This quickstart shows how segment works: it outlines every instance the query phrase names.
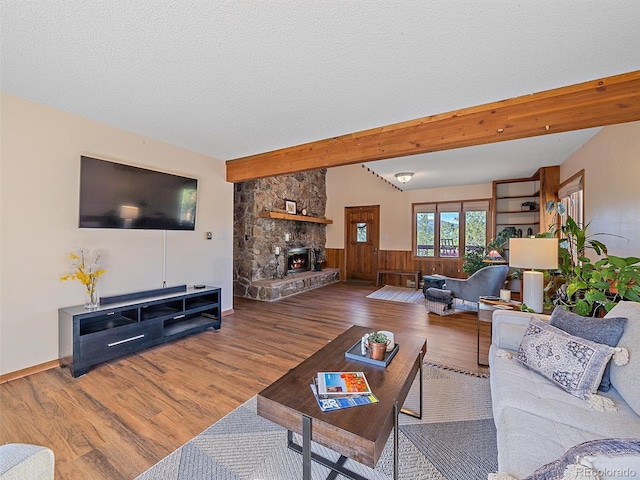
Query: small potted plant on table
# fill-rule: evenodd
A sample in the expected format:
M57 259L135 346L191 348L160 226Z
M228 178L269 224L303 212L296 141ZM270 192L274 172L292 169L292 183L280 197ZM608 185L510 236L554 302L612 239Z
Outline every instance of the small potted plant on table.
M376 360L383 360L386 352L387 345L389 344L389 340L385 334L373 332L369 334L367 340L371 359Z

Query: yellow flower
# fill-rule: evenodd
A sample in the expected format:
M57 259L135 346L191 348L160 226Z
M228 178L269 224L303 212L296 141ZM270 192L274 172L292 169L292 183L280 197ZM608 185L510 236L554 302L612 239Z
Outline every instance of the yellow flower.
M59 277L59 281L77 280L86 287L87 292L92 299L95 295L97 279L107 271L102 267L105 258L105 254L101 251L96 251L92 256L88 249L80 248L68 254L70 262L71 273L68 273Z

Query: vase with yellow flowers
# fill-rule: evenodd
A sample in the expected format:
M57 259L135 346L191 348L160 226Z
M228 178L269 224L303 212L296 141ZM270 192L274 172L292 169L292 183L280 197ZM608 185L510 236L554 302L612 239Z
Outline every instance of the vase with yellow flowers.
M68 254L70 265L70 273L60 277L60 281L77 280L85 287L86 295L85 308L92 309L98 307L99 301L97 291L97 279L107 271L104 268L104 263L106 256L104 252L100 250L93 252L85 248L78 248Z

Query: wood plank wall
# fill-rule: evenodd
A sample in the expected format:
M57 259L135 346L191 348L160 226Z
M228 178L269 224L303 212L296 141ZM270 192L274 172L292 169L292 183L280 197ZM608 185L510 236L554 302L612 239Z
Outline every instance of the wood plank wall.
M380 250L378 254L378 260L377 269L419 270L422 275L439 274L456 278L466 278L469 276L462 271L463 259L416 259L410 251ZM340 268L340 278L342 281L346 280L345 259L345 249L334 249L326 248L325 253L327 262L326 266L333 268ZM383 279L384 283L391 285L400 285L400 278L396 275L390 275Z

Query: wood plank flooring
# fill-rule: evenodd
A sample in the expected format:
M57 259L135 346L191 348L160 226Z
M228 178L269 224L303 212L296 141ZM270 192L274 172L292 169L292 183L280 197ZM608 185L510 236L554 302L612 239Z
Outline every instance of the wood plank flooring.
M56 458L56 480L92 479L132 479L260 391L350 326L357 323L377 330L406 331L429 339L426 360L466 370L487 371L476 364L476 314L467 312L444 317L428 315L423 305L406 304L365 298L377 288L338 283L270 303L235 298L233 315L224 316L221 330L208 331L94 367L86 375L73 379L67 369L56 368L0 385L0 443L20 442L47 445L54 451ZM481 339L484 350L489 343L488 332L486 328Z

